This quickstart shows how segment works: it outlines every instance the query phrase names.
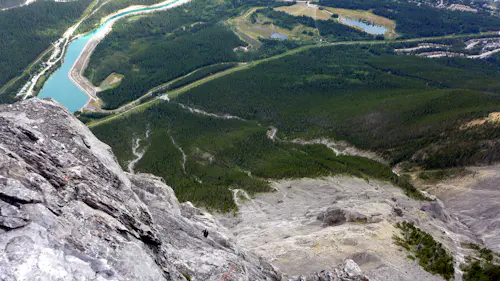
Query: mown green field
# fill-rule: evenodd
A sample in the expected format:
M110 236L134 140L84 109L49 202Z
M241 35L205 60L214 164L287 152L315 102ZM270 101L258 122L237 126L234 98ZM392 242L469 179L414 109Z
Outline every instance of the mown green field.
M357 10L368 10L376 15L387 18L396 22L396 32L403 37L407 38L418 37L424 37L457 34L477 33L487 31L497 30L500 25L500 18L485 12L474 13L468 12L454 11L443 9L437 9L429 5L423 5L405 1L377 0L353 0L349 1L339 0L320 0L319 4L324 6Z

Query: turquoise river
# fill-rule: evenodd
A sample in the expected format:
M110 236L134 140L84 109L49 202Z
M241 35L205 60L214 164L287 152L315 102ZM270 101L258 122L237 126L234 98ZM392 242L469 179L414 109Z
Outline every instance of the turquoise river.
M62 104L72 112L74 112L82 108L87 102L89 98L83 91L70 80L69 76L69 72L87 43L92 37L107 29L115 20L134 13L163 9L167 8L181 1L182 0L177 0L169 3L152 7L143 7L119 13L110 18L95 30L74 40L70 43L64 56L62 65L48 79L37 97L44 98L50 97L56 100Z

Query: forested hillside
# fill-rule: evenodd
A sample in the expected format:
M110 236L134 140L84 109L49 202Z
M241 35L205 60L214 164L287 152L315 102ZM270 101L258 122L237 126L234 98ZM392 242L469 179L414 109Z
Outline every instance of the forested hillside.
M149 89L190 72L201 67L221 62L238 61L237 54L232 50L236 47L246 45L230 29L219 22L234 13L234 9L229 2L219 3L212 0L200 0L189 3L178 8L160 12L144 17L139 16L131 18L117 24L111 34L99 44L85 73L96 86L114 71L126 76L119 86L99 94L103 100L106 108L115 108L124 103L133 100L146 93Z
M159 3L165 1L159 0L112 0L110 1L100 0L97 6L100 7L96 12L91 15L84 21L82 23L77 31L79 33L84 33L92 30L99 26L101 20L107 16L122 9L126 8L133 5L151 5Z
M389 167L363 158L337 156L324 145L300 145L292 140L311 140L325 138L347 140L358 147L378 151L394 164L404 161L427 168L440 168L492 162L500 160L498 127L494 124L466 128L462 126L473 119L483 117L500 109L500 77L498 60L474 61L457 58L432 59L395 55L389 46L341 46L316 48L262 63L254 67L213 80L183 93L170 102L160 101L93 128L94 133L111 146L125 168L133 158L132 145L137 138L142 138L140 150L145 149L145 156L137 163L136 170L160 175L173 187L182 200L189 200L217 209L226 211L235 208L230 189L241 188L251 192L268 190L266 179L309 177L340 173L388 180L396 183L413 195L413 187L402 179L395 177ZM266 136L269 126L278 128L277 138L273 140ZM208 116L188 110L184 105L221 116ZM229 114L243 119L226 119ZM146 140L146 130L151 133Z
M193 113L176 104L161 102L137 114L133 114L110 123L93 128L93 132L112 147L124 168L134 157L131 146L137 138L142 139L140 151L145 148L146 152L136 166L134 171L151 173L163 177L168 184L172 186L181 201L188 200L215 210L230 211L236 208L232 195L231 189L243 189L250 193L271 191L267 179L314 177L326 175L347 174L368 179L373 178L390 181L404 189L408 195L420 198L413 187L404 180L394 175L389 167L363 157L337 156L324 145L303 145L275 140L271 140L266 134L268 129L252 121L219 118ZM149 137L145 138L148 130Z
M86 8L91 2L91 0L80 0L66 3L55 2L51 1L38 1L30 5L5 11L0 11L0 87L19 74L48 47L54 41L58 39L67 28L76 22Z
M500 110L500 89L498 63L494 61L472 61L456 58L434 60L414 57L392 55L392 50L384 47L341 46L313 49L274 61L264 63L248 70L235 73L195 88L177 98L178 102L219 114L232 114L246 119L257 120L262 124L277 126L281 137L291 139L297 137L310 139L328 136L337 139L346 139L358 147L378 151L396 163L406 159L430 168L456 166L495 161L500 160L500 154L498 150L499 132L496 125L475 127L464 130L458 129L468 121Z

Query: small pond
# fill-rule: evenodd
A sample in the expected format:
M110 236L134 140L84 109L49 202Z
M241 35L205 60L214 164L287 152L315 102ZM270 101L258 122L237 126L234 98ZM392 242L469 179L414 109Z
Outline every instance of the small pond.
M287 40L287 36L284 35L276 32L277 33L273 33L270 37L271 39L286 40Z
M364 31L370 34L378 35L382 35L388 30L385 27L372 24L363 21L350 19L346 18L340 18L340 20L343 24L351 26L359 27L360 28Z

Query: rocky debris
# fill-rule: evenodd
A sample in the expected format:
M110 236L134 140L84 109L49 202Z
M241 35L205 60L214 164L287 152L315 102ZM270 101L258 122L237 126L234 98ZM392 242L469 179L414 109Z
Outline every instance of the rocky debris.
M11 105L0 105L0 280L204 280L220 280L233 268L226 280L284 280L282 274L265 261L239 247L232 235L209 214L196 208L189 203L179 204L172 189L159 178L144 174L133 175L124 172L118 164L109 147L101 142L62 106L51 100L32 99ZM201 232L206 229L211 234L205 239Z
M400 217L404 216L403 215L403 212L401 208L395 207L394 206L393 210L396 215Z
M422 211L429 213L432 217L437 218L447 223L450 219L450 215L445 211L443 203L440 201L436 201L438 202L434 202L427 205L423 205L420 209Z
M357 276L361 274L362 272L358 265L352 260L351 259L347 259L345 263L344 268L343 268L346 273L349 277Z
M496 164L489 166L468 167L470 174L453 179L448 179L434 186L430 187L429 191L438 196L446 208L445 213L450 215L450 223L457 219L471 231L471 241L468 242L482 245L500 254L500 211L498 202L500 202L500 164Z
M371 223L375 223L383 221L383 215L379 213L374 213L369 215L365 215L360 213L356 211L334 207L330 207L324 211L319 213L316 220L323 222L323 226L333 226L340 225L346 222Z
M323 225L327 226L331 226L338 225L345 223L347 221L346 216L344 212L344 210L336 208L328 208L327 210L318 214L317 219L323 222Z
M367 281L370 279L363 274L360 268L352 259L346 259L343 265L339 266L339 269L335 269L332 271L328 271L324 270L313 274L313 275L305 277L306 276L299 276L289 279L289 281Z
M237 217L217 214L218 219L236 235L239 245L263 257L289 276L299 276L311 278L325 269L331 269L332 265L343 264L345 260L351 259L359 266L370 281L384 281L388 280L409 281L419 280L434 281L444 281L442 277L425 271L419 264L418 260L408 259L408 252L394 243L394 236L401 232L394 224L403 221L410 221L431 235L455 256L457 273L463 257L462 242L471 242L472 233L452 215L449 221L444 221L427 211L420 211L424 206L435 203L427 200L417 201L407 197L400 189L389 183L346 176L293 179L273 182L273 187L277 192L258 194L248 200L237 202L239 209ZM455 279L460 281L460 275Z
M18 228L24 226L29 223L29 215L17 207L13 205L8 204L0 200L0 226L4 228L11 229Z

